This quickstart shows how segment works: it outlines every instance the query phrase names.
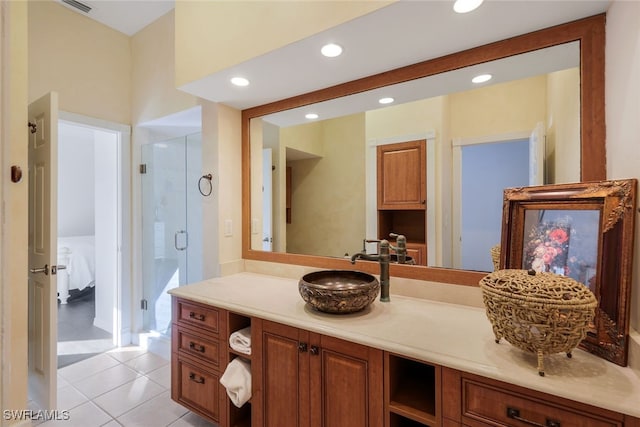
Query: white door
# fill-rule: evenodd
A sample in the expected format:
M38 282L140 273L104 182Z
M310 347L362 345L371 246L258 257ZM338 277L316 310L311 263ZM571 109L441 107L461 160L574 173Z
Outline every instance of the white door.
M29 299L28 303L29 317L28 346L29 385L30 396L42 409L56 409L57 367L57 288L56 283L57 255L57 154L58 99L57 93L51 92L29 105L29 124L30 128L28 153L29 173L29 241L28 245L29 257Z

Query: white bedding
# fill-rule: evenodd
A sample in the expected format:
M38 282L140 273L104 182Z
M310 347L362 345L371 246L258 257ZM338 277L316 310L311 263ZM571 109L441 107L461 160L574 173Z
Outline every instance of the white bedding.
M89 286L95 286L95 253L94 236L76 236L72 237L58 237L58 256L59 264L66 265L66 270L59 270L59 279L62 274L66 273L68 280L68 288L63 290L65 280L58 280L58 290L61 297L64 291L71 289L75 289L82 290Z

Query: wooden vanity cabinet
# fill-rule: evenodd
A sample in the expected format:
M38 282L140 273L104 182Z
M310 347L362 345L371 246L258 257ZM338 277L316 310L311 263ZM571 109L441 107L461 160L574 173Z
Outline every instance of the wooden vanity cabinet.
M227 409L226 411L227 399L226 393L219 380L227 364L226 345L226 311L209 306L173 297L172 301L173 305L171 383L171 396L173 400L205 418L221 425L226 425Z
M174 297L173 301L171 395L173 400L205 418L221 426L292 427L478 427L529 427L533 425L547 427L640 427L640 419L484 377L467 373L286 325L230 312L226 310ZM232 404L219 380L229 362L236 357L242 357L251 363L252 383L252 398L239 409ZM230 333L251 325L252 354L247 356L234 351L228 344Z
M526 427L530 426L559 427L575 426L588 427L637 427L640 420L611 411L554 396L495 380L442 367L443 427L465 426L472 427L499 426L510 427Z
M329 427L383 427L383 381L382 376L383 362L382 351L357 344L269 321L254 319L252 328L256 328L257 341L252 344L256 352L262 355L262 363L253 366L252 371L256 378L262 378L259 390L254 396L252 404L260 406L254 416L255 425L269 427L295 426L306 427L320 426Z

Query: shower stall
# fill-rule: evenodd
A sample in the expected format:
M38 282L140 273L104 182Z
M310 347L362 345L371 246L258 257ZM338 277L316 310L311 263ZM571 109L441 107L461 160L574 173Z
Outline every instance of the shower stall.
M143 326L145 330L169 335L171 322L171 298L166 292L173 288L202 279L202 195L199 189L202 165L201 156L201 133L159 142L142 145L140 171L142 177L142 251L143 297L141 304L143 311Z

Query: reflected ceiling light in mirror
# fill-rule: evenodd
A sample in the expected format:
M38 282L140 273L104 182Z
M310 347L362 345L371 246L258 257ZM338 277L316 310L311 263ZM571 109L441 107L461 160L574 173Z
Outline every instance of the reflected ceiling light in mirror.
M492 75L490 74L480 74L482 75L478 75L473 78L472 77L472 82L477 84L486 82L492 79Z
M249 85L249 80L245 78L241 77L234 77L230 80L233 85L241 87L244 87Z
M313 120L318 118L319 116L318 114L314 113L307 113L305 116L306 119Z
M483 2L483 0L456 0L453 6L454 11L458 13L467 13L472 11L478 8Z
M341 55L343 51L343 49L340 45L333 43L328 43L321 48L321 53L326 57L332 58Z
M380 98L378 102L381 104L390 104L394 102L394 98L390 97L382 97L384 98Z

